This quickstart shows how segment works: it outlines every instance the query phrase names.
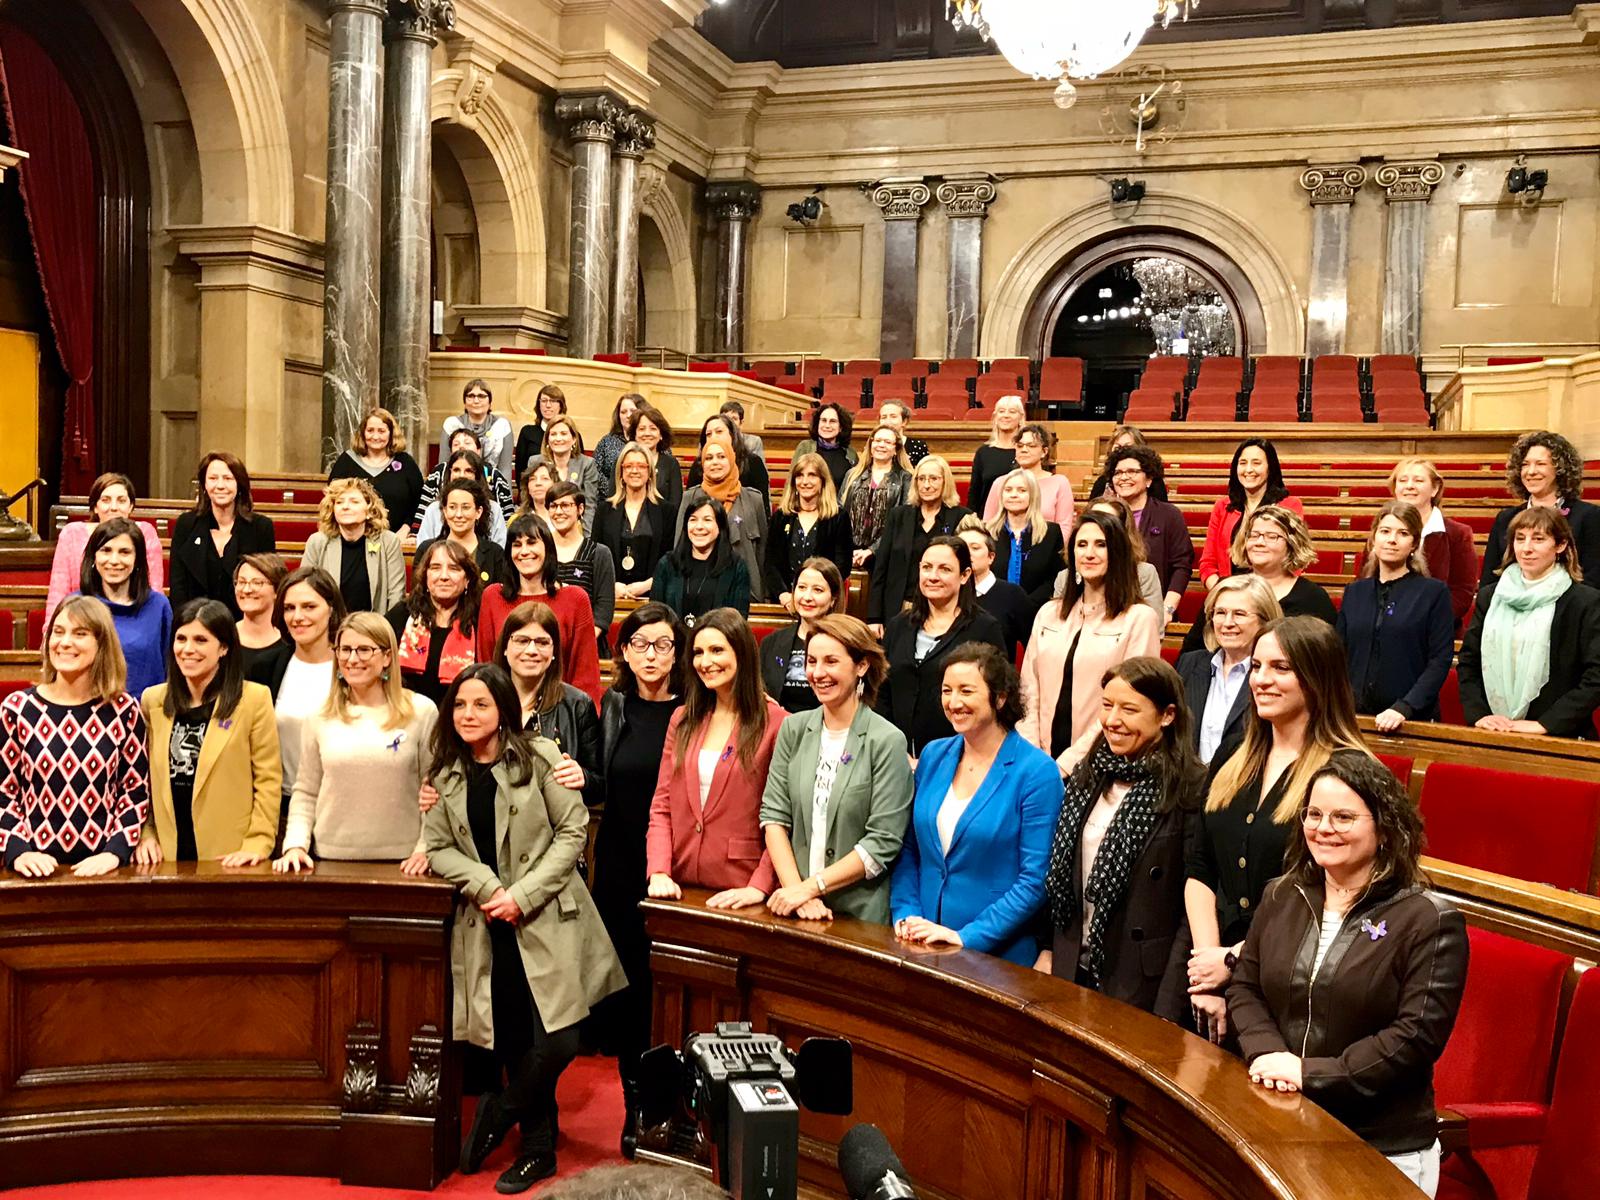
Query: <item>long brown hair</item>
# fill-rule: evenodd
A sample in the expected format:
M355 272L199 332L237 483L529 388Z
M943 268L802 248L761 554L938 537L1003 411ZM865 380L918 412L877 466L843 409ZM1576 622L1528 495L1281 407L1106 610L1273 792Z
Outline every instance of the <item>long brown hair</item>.
M1187 706L1184 683L1174 668L1157 656L1140 656L1127 659L1105 671L1102 678L1102 689L1114 679L1121 679L1161 712L1172 709L1175 720L1162 728L1159 739L1145 750L1141 757L1151 762L1159 787L1157 812L1196 808L1205 769L1195 753L1191 731L1193 718ZM1082 759L1076 769L1078 783L1087 784L1094 774L1093 755L1106 740L1103 730L1097 733L1089 754Z
M1557 554L1556 564L1566 570L1575 582L1582 582L1583 574L1574 543L1570 524L1565 516L1557 509L1550 507L1528 507L1517 513L1508 524L1506 535L1506 546L1502 561L1496 568L1496 574L1515 561L1515 534L1519 529L1528 528L1545 531L1562 549Z
M1364 550L1364 558L1360 576L1364 578L1377 575L1379 565L1374 552L1377 530L1383 520L1392 516L1401 522L1413 538L1413 549L1407 560L1408 569L1422 576L1429 576L1423 543L1423 523L1418 511L1409 501L1391 500L1381 505L1373 519Z
M1397 889L1428 882L1419 864L1425 840L1421 815L1408 793L1384 763L1368 755L1338 750L1311 778L1311 785L1325 776L1338 779L1358 795L1371 814L1377 838L1377 848L1367 889L1392 880ZM1310 885L1321 885L1325 875L1312 858L1303 829L1300 838L1291 839L1286 855L1285 874ZM1302 803L1299 814L1303 815L1306 804Z
M227 467L236 482L235 513L240 518L248 520L253 514L253 504L250 479L248 471L240 459L226 451L214 451L207 454L200 460L196 474L197 495L193 510L196 515L204 516L212 513L212 504L205 487L205 477L212 462L221 462Z
M887 659L880 642L861 619L842 613L831 613L818 619L806 643L819 634L827 636L842 644L854 665L866 664L867 670L861 678L860 702L869 707L874 706L880 689L888 670Z
M710 720L717 706L716 693L706 686L693 666L693 644L707 630L721 633L733 650L736 664L733 697L738 733L738 753L741 767L751 769L768 724L767 697L761 678L757 645L747 622L735 609L725 607L711 610L700 618L692 634L689 669L686 673L684 715L677 732L675 747L675 767L681 768L691 740Z
M435 607L427 585L427 569L434 557L442 553L450 557L465 573L465 588L457 603L454 622L463 634L471 636L476 626L482 589L481 577L475 561L460 545L445 538L440 538L428 544L413 565L413 583L406 602L409 615L430 628L434 624Z
M1107 617L1116 618L1143 600L1138 581L1138 563L1125 525L1118 518L1107 513L1088 510L1080 514L1072 529L1065 548L1067 577L1059 608L1060 616L1064 621L1083 594L1083 584L1076 568L1075 545L1078 534L1087 525L1093 525L1101 531L1107 546L1107 563L1104 586Z

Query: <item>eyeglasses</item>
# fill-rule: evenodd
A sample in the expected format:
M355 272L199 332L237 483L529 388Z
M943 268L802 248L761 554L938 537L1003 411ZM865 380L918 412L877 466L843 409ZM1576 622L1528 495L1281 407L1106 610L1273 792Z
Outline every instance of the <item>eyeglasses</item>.
M335 656L342 660L351 661L363 665L371 661L375 655L380 654L380 647L369 645L352 646L342 645L335 649Z
M576 503L569 499L550 502L546 505L549 511L576 511Z
M531 647L545 651L553 649L554 644L553 639L547 636L512 635L507 642L507 651L514 653L519 653Z
M1370 815L1342 810L1328 813L1315 808L1307 808L1302 815L1303 826L1308 829L1315 829L1321 826L1325 818L1336 833L1348 833L1358 821Z
M1115 478L1130 478L1145 473L1139 468L1123 469L1114 470L1111 477Z
M675 646L674 638L663 637L652 641L639 636L635 636L629 640L628 645L634 652L642 655L652 650L663 656L673 653Z
M237 578L234 584L236 592L248 592L271 588L269 581L262 579Z
M1269 531L1253 531L1248 534L1246 542L1259 542L1271 544L1276 543L1284 543L1288 540L1282 533Z

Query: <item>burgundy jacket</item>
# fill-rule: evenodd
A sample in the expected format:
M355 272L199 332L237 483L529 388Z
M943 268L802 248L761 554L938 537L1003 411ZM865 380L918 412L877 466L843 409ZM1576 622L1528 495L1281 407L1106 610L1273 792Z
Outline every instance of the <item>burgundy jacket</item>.
M1193 569L1195 554L1191 535L1181 512L1175 505L1150 496L1146 498L1145 508L1134 517L1145 545L1146 560L1154 566L1161 581L1163 593L1176 593L1180 596L1187 590Z
M1476 596L1480 576L1479 561L1471 529L1461 522L1445 517L1443 533L1437 532L1424 537L1424 552L1430 575L1445 582L1449 587L1456 634L1459 638Z

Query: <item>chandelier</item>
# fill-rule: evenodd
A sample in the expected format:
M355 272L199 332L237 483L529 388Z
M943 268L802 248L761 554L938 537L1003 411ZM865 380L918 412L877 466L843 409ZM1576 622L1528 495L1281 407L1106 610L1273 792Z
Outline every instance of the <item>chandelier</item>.
M1210 283L1178 262L1167 258L1152 257L1136 260L1132 267L1132 275L1140 290L1156 346L1155 354L1228 355L1234 353L1237 335L1231 311Z
M1132 272L1134 278L1145 298L1156 308L1169 309L1180 307L1196 288L1198 281L1182 264L1168 258L1147 258L1134 261Z
M1196 0L946 0L947 15L957 30L969 28L992 42L1015 69L1036 79L1060 79L1055 95L1057 105L1066 108L1076 101L1076 91L1069 78L1091 79L1121 63L1137 46L1145 31L1158 20L1165 29L1177 15L1186 20Z

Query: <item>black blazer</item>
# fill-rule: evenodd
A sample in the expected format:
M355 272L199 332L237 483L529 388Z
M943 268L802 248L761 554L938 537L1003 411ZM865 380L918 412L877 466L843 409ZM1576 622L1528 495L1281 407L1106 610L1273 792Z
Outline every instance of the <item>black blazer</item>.
M202 514L188 512L180 515L174 527L170 544L170 572L167 593L175 614L189 600L201 597L214 599L226 604L237 622L241 615L235 600L232 577L236 563L246 554L276 552L275 528L271 519L259 513L246 518L236 515L232 535L220 559L211 550L211 532L217 527L210 510Z
M480 591L496 584L516 585L517 578L504 549L486 535L480 534L478 538L474 558L480 574ZM446 535L418 544L413 555L412 562L420 562L425 551L436 541L446 540Z
M681 465L671 451L663 448L657 455L656 468L657 486L663 507L670 513L676 514L680 507L684 492L684 475Z
M1016 652L1030 634L1033 617L1040 606L1033 603L1021 588L998 577L988 591L978 596L978 602L999 624L1006 642L1009 661L1016 662Z
M792 591L796 580L792 575L789 561L791 536L798 527L799 516L774 509L769 523L763 563L767 595L775 601L782 593ZM842 509L832 517L819 518L814 528L814 556L827 558L837 566L843 579L848 582L853 566L853 538L848 514Z
M675 510L669 510L659 503L646 501L641 511L641 525L648 516L649 535L641 531L632 536L624 537L626 514L622 506L613 507L608 500L602 499L597 506L592 533L594 541L610 550L615 568L615 577L618 582L633 583L650 578L660 558L672 548L675 522ZM631 569L624 569L623 560L631 550L634 562Z
M916 635L920 627L915 613L908 611L893 617L886 625L883 644L889 667L874 710L908 734L912 754L917 755L932 740L951 737L954 733L942 710L940 695L945 657L958 646L972 642L986 642L1005 652L1004 636L997 621L979 607L957 618L920 663L915 659Z
M1600 507L1579 499L1568 502L1566 516L1573 533L1574 547L1587 586L1600 589ZM1495 581L1508 544L1508 528L1512 519L1526 508L1527 504L1519 504L1501 510L1497 515L1488 537L1480 572L1480 588Z
M871 570L871 585L868 598L868 623L884 623L899 612L917 579L918 564L913 561L912 546L921 518L920 505L912 503L891 508L888 512L874 554ZM943 505L935 518L930 536L954 535L958 525L972 510L958 505Z
M799 622L797 621L770 634L759 643L759 654L762 680L766 693L775 701L780 699L786 676L789 659L798 638Z
M1594 740L1593 712L1600 703L1600 592L1576 585L1557 599L1551 630L1550 675L1547 683L1531 703L1524 718L1540 722L1552 736ZM1483 623L1499 580L1479 591L1474 611L1458 655L1457 671L1461 703L1469 725L1490 713L1483 681L1481 648Z
M1378 583L1375 577L1358 578L1346 587L1335 626L1346 648L1349 675L1358 712L1371 715L1392 707L1408 719L1437 720L1439 695L1448 674L1454 652L1454 621L1449 586L1443 581L1411 572L1393 582L1382 626L1378 628Z
M288 666L294 655L295 645L291 638L284 637L258 655L246 672L246 681L259 683L268 688L275 702Z
M1051 598L1054 582L1064 565L1064 540L1060 525L1047 522L1045 535L1036 542L1032 540L1031 531L1024 531L1024 556L1020 574L1020 586L1028 596L1032 609L1029 614L1030 628L1033 613ZM996 552L991 570L1002 581L1007 581L1012 547L1009 529L995 536Z
M540 421L536 420L523 426L519 433L514 449L514 474L519 485L529 459L541 453L544 439L544 429Z
M735 554L730 554L727 567L714 577L717 587L713 590L709 601L696 611L684 611L684 577L671 553L660 558L648 599L667 604L692 627L694 619L716 607L731 607L748 618L751 591L748 571L743 560Z
M1201 725L1209 693L1214 652L1203 648L1181 654L1175 667L1184 683L1186 701L1192 717L1192 742L1197 751L1200 745ZM1251 702L1248 680L1240 688L1228 715L1221 739L1210 761L1213 765L1224 762L1243 741L1245 732L1245 718Z

